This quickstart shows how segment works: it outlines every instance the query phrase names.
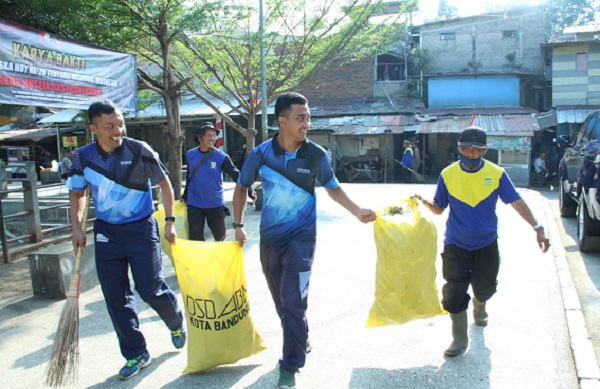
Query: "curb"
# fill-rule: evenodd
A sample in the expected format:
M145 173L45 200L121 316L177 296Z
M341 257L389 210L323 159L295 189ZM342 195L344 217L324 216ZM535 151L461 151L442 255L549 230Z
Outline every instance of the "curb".
M563 244L551 244L551 250L554 257L559 277L561 292L570 340L572 354L580 387L584 389L600 388L600 369L595 351L586 326L578 294L574 284L564 248ZM557 224L552 215L549 202L544 202L545 224L548 228L549 237L551 242L561 242L561 238L558 229Z

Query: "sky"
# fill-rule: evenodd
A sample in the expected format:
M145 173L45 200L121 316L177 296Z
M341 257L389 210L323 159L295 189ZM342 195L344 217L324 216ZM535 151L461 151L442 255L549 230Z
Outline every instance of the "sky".
M489 3L497 5L502 9L508 8L509 12L511 7L525 6L538 5L544 3L544 0L448 0L449 5L457 8L459 17L469 16L488 12L486 5ZM438 12L439 0L419 0L419 8L422 13L422 17L426 19L432 19L436 17Z

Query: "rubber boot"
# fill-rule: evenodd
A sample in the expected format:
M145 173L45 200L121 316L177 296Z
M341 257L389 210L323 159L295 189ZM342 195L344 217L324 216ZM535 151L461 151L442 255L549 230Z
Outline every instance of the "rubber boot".
M476 325L481 326L487 326L488 322L488 315L486 311L486 302L481 302L475 298L472 299L473 305L473 314Z
M456 356L462 354L466 349L468 345L467 320L467 314L466 310L456 314L450 313L450 315L452 322L452 329L453 341L447 350L445 350L445 355L452 356Z

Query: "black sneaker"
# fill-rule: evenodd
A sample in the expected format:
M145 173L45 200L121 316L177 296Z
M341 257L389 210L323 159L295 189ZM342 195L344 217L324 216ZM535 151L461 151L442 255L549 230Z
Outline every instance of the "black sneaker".
M187 336L185 328L181 328L175 331L171 331L171 336L172 342L176 349L180 349L183 348L186 342L186 338Z
M136 358L127 361L127 362L119 372L119 379L123 380L127 380L139 373L140 370L150 365L152 361L149 353L145 352L144 354Z

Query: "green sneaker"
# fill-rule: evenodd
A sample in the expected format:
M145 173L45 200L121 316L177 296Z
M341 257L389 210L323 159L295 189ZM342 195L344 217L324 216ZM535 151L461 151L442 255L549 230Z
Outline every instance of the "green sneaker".
M139 373L141 369L145 368L151 364L152 360L149 353L145 352L144 354L136 358L127 361L127 362L119 372L119 379L123 380L127 380Z
M185 328L181 328L175 331L171 331L171 336L172 342L176 349L181 349L185 346L187 336Z
M278 389L294 389L296 388L295 383L295 372L292 372L284 368L280 367L280 374L278 382Z

